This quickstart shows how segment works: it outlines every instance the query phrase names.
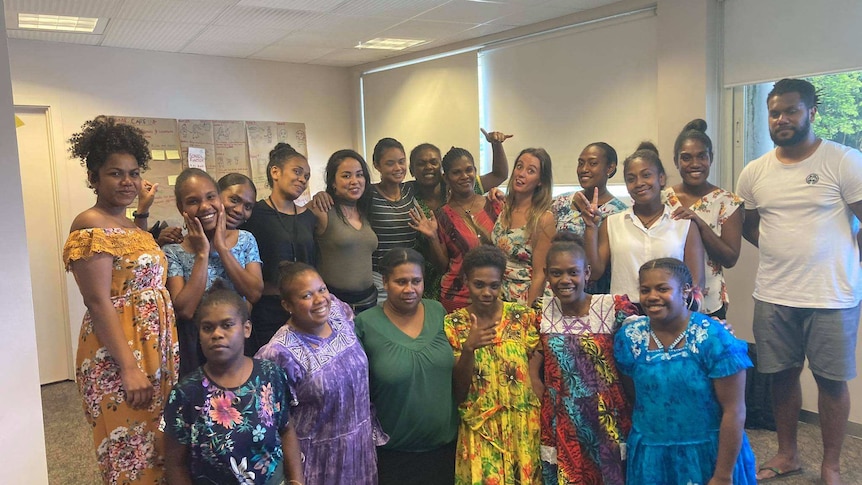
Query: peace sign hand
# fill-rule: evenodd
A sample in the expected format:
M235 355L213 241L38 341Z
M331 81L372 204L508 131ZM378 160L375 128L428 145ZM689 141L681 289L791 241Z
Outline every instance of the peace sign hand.
M501 132L496 131L488 132L484 129L480 127L480 130L485 137L488 142L493 144L494 143L501 143L510 138L514 135L508 135Z
M577 207L581 210L581 214L586 226L593 228L598 227L601 221L601 217L599 213L598 205L599 189L596 186L591 203L586 197L582 191L575 194L575 202Z

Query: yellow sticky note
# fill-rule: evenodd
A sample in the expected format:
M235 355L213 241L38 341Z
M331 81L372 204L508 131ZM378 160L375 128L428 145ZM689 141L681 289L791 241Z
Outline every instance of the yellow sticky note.
M171 175L169 176L168 177L168 182L169 186L175 186L176 184L177 175Z
M181 158L178 150L165 150L165 159L170 160L178 160Z
M151 150L151 156L153 160L165 160L165 150Z
M135 209L128 207L126 209L126 217L130 219L133 219L134 217L133 213L135 212Z

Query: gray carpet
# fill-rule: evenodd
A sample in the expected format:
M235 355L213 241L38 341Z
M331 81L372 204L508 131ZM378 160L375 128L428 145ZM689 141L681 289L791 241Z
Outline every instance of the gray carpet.
M84 417L78 392L74 383L68 381L42 387L42 396L49 481L53 485L86 485L101 483L93 447L91 430ZM800 422L799 443L804 474L771 483L786 485L797 485L819 483L819 464L822 457L822 449L819 427ZM842 458L842 475L846 484L862 484L862 440L848 436L845 442ZM759 462L771 457L777 447L774 432L759 430L749 430L748 435Z

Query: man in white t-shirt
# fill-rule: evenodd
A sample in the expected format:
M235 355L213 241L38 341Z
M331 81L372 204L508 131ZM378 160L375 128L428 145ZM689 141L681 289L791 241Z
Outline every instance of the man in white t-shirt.
M828 485L841 483L839 462L850 406L847 381L856 376L855 352L862 294L862 272L857 235L862 208L862 154L857 150L816 137L811 127L817 110L817 97L814 86L801 79L782 79L767 96L769 130L776 149L748 164L740 176L737 189L745 204L744 238L759 248L760 257L755 286L754 334L757 345L759 371L773 375L773 403L778 435L778 453L762 465L757 475L758 480L795 474L800 471L796 434L801 402L800 376L806 356L818 387L819 409L824 449L820 478Z

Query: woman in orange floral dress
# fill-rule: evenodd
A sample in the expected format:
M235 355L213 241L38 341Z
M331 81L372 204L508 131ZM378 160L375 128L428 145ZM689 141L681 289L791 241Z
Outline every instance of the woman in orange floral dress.
M146 228L146 216L155 196L156 187L140 179L150 157L147 142L138 128L115 123L112 118L99 117L85 123L82 130L70 139L72 154L86 165L89 183L97 196L95 205L78 215L73 222L63 253L66 268L74 274L87 309L80 332L76 363L76 377L83 400L84 411L94 433L94 444L104 484L159 483L163 482L163 458L162 433L158 428L165 402L177 379L178 353L174 314L165 284L167 272L166 258L150 234L136 226L126 215L126 208L140 195L134 223Z

